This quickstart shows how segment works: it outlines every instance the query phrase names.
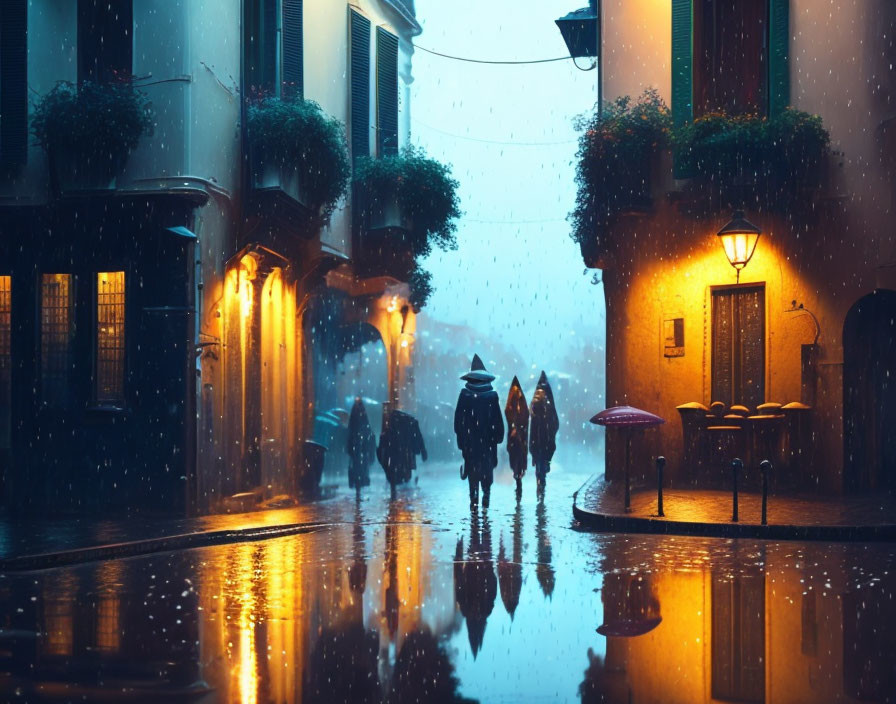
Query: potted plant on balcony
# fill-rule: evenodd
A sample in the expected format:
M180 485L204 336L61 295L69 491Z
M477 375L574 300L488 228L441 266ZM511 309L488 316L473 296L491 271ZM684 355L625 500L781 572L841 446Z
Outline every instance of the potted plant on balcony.
M620 97L606 105L602 111L580 118L576 127L583 132L579 140L576 177L578 189L575 208L570 215L573 239L581 245L590 249L601 248L599 240L614 217L623 211L648 207L651 202L651 174L657 161L656 156L668 142L671 126L671 114L656 90L648 89L634 102L629 95Z
M36 103L31 125L32 132L47 154L56 185L60 191L109 189L114 186L132 151L144 135L153 134L153 115L150 103L144 94L134 87L129 78L107 83L84 81L77 85L70 82L60 82Z
M672 140L676 161L681 171L692 177L691 191L710 191L709 197L725 208L750 203L760 208L787 212L803 200L807 191L821 186L821 165L828 153L830 138L819 117L789 107L771 118L754 114L730 115L723 112L708 113L675 130Z
M365 160L358 167L356 178L364 194L368 229L401 228L407 232L406 243L414 257L423 257L430 253L433 246L446 250L456 248L456 219L460 217L459 199L457 194L458 182L452 178L450 167L429 157L419 147L407 147L400 154Z
M248 127L253 187L257 189L277 188L310 210L320 225L326 224L340 199L345 194L349 180L350 168L343 126L339 121L326 115L316 102L299 98L285 99L268 97L254 102L248 108Z

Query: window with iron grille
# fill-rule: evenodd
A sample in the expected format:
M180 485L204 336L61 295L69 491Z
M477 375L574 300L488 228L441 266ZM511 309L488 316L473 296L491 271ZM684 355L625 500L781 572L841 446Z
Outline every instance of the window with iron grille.
M0 447L7 449L10 445L11 394L11 275L0 275Z
M65 405L69 398L69 387L73 331L73 303L72 276L68 274L42 274L41 286L41 399L45 404L53 406Z
M96 353L95 392L96 402L101 405L121 405L124 401L125 345L125 272L102 272L97 274L96 311Z

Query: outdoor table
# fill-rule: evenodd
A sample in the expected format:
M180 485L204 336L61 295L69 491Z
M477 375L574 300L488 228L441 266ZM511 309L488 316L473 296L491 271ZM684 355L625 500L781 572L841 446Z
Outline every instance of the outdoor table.
M729 423L724 425L713 425L706 428L710 438L710 456L709 460L713 470L720 467L729 468L732 460L736 457L742 456L744 445L744 430L741 426Z
M751 450L752 460L751 464L756 465L763 460L769 460L776 466L780 465L779 456L779 447L786 417L782 414L760 414L747 417L753 430L752 445Z

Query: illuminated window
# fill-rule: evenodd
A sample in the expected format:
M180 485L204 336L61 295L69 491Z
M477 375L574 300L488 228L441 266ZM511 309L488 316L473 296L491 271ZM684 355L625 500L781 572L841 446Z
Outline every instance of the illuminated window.
M0 278L0 447L8 448L10 444L11 376L10 372L11 366L11 277L3 274Z
M68 400L69 380L73 331L73 303L72 276L68 274L43 274L41 284L41 395L43 402L52 405L62 405Z
M95 394L97 403L107 405L116 405L124 402L125 327L125 273L121 272L102 272L97 274L96 339L96 359Z

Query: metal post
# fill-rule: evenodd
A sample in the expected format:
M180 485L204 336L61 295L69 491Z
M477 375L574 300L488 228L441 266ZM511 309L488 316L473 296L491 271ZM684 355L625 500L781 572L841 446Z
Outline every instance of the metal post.
M631 512L630 476L629 466L630 454L630 432L626 432L626 442L625 465L625 474L624 479L625 483L624 510L626 514Z
M666 462L665 457L659 456L656 460L657 470L658 514L659 517L664 517L663 498L663 470Z
M768 482L768 474L772 469L772 463L768 460L763 460L760 464L760 469L762 477L762 495L761 518L761 525L767 525L767 504Z
M736 458L731 462L733 485L733 509L732 522L739 522L738 507L738 486L737 481L738 477L738 473L743 467L743 462L740 458Z

